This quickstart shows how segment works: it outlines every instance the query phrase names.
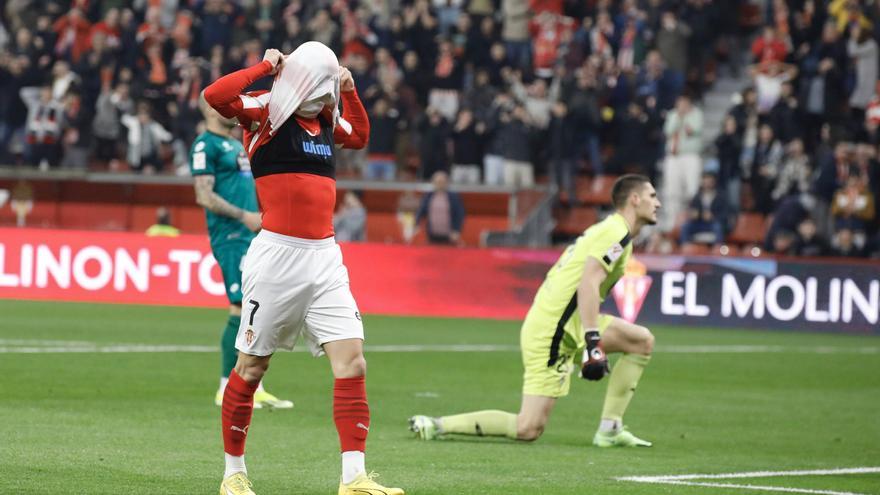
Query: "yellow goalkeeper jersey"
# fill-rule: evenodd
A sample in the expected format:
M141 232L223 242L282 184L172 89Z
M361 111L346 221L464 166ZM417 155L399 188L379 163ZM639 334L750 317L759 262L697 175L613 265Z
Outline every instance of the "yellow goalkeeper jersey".
M531 338L538 337L543 341L552 334L549 362L554 362L559 354L559 346L564 343L566 348L578 348L583 346L584 337L579 314L577 310L577 289L583 276L585 263L588 257L596 259L606 271L607 276L600 286L600 296L603 301L613 286L624 274L626 265L633 251L627 223L620 214L615 213L586 230L575 242L566 249L548 273L538 291L524 323L530 327ZM600 318L600 330L607 326L608 318Z

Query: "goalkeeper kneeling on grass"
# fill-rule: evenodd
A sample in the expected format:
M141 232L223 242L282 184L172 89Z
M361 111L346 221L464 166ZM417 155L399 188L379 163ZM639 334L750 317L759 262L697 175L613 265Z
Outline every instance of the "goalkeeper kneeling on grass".
M631 174L620 177L612 187L612 200L615 213L587 229L562 255L546 276L523 323L521 331L521 352L525 370L521 408L518 414L495 410L489 410L439 417L417 415L410 418L410 429L423 439L428 440L449 434L500 436L531 442L541 436L557 399L568 394L572 372L579 367L581 378L598 381L610 374L601 420L592 444L600 447L623 446L651 446L650 442L638 438L623 427L623 417L653 350L654 338L648 329L599 312L600 304L623 274L632 252L631 242L645 225L655 225L660 204L654 188L647 177ZM605 353L623 353L611 370Z

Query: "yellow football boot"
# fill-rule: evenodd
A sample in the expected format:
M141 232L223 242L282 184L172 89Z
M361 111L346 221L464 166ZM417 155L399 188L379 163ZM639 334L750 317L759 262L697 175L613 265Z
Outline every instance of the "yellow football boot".
M241 472L238 472L224 479L220 488L220 495L255 495L255 493L251 490L252 484L248 479L245 473Z
M400 488L389 488L381 485L373 480L379 476L375 472L368 475L363 473L350 483L346 484L340 483L338 495L404 495L404 491Z

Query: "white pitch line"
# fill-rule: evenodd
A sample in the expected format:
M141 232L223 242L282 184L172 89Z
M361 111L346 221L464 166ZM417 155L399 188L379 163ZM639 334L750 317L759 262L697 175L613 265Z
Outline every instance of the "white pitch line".
M0 339L0 345L9 346L37 346L41 345L48 346L94 346L95 342L81 341L55 340L44 339Z
M694 474L672 475L634 476L615 478L622 481L652 482L660 480L667 481L676 480L709 479L721 479L754 478L768 477L824 475L855 474L863 474L880 473L880 467L857 467L853 468L843 468L811 470L767 471L760 471L714 474Z
M108 345L100 346L92 344L91 345L31 347L0 347L0 353L15 354L90 353L198 353L217 352L217 346L199 346L161 345Z
M518 345L473 344L427 345L417 345L365 345L365 352L515 352L521 350Z
M216 346L188 345L130 344L102 344L78 341L10 339L0 339L0 354L80 353L207 353L216 351ZM664 354L751 354L774 353L839 354L880 354L880 347L791 346L749 345L735 345L680 345L658 346L654 352ZM519 352L519 346L515 345L480 344L443 344L371 345L367 344L366 353L464 352ZM307 352L307 349L300 347L296 352Z
M828 490L819 490L800 488L795 488L772 486L753 485L749 484L721 483L699 482L675 481L665 481L657 483L684 486L694 486L716 488L732 488L750 490L796 493L828 495L868 495L863 493Z
M730 345L658 345L655 352L681 354L699 354L704 353L713 354L732 353L730 354L749 353L797 353L820 354L875 354L880 353L880 347L874 346L861 347L837 346L791 346L769 345L748 345L732 344Z
M771 477L813 476L828 475L880 473L880 467L858 467L854 468L846 468L811 470L773 471L759 471L732 473L708 474L659 475L619 477L615 480L645 483L723 488L730 488L751 490L828 495L866 495L861 493L830 490L817 490L813 489L728 483L717 483L702 481L687 481L691 480L732 479L741 479Z

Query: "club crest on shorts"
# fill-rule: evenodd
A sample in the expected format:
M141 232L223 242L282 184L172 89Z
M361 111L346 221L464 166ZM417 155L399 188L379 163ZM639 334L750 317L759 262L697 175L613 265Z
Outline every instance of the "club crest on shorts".
M251 346L254 340L255 336L255 334L252 328L253 327L248 327L245 333L245 338L247 346Z

